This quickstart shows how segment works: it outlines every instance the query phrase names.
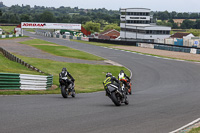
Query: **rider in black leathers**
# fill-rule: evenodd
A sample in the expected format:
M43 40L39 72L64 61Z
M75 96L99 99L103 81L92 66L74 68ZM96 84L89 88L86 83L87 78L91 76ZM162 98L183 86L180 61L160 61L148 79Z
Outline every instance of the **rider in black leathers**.
M67 70L66 68L62 68L62 70L60 74L59 75L59 82L61 82L63 77L66 77L66 79L67 77L66 82L68 85L72 83L73 86L74 84L75 79L72 77L72 76ZM71 80L68 79L69 76L71 79Z

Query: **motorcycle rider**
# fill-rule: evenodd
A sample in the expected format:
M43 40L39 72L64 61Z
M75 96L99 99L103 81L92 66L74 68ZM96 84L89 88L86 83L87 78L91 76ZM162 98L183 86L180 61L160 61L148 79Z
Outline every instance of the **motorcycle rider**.
M66 81L68 85L72 84L74 86L74 82L75 80L67 70L65 67L63 68L62 69L62 70L60 74L59 75L59 80L61 83L62 79L62 78L66 78ZM70 81L68 78L69 76L71 79ZM73 88L74 88L75 87L73 87Z
M109 85L116 86L118 88L119 88L120 91L121 89L120 85L119 80L117 80L113 75L112 77L112 73L108 72L106 74L106 78L103 83L105 90ZM107 96L107 91L106 94Z
M123 70L121 70L118 76L118 79L120 80L124 79L125 80L129 79L127 80L130 81L130 79L125 73ZM126 82L123 82L128 89L130 89L130 85Z

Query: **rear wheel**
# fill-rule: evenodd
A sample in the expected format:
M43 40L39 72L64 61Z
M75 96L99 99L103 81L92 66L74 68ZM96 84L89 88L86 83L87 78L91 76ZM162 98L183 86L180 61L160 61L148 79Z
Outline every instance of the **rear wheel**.
M68 97L68 93L66 89L66 86L64 85L62 86L61 87L61 93L63 97L63 98L67 98Z
M120 106L121 104L120 98L116 96L116 93L114 92L111 93L111 98L113 102L116 106Z
M132 91L130 87L128 94L129 93L131 95L132 95Z

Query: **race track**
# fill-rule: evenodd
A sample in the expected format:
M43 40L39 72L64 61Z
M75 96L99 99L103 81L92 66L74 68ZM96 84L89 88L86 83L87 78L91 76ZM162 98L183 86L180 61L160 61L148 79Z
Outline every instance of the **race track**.
M167 133L176 129L200 117L200 81L200 64L196 63L164 59L143 55L117 50L110 49L91 45L58 39L39 36L28 33L26 35L74 48L94 54L122 64L130 69L133 74L132 80L133 86L133 95L128 96L130 104L127 106L115 107L109 98L106 97L104 92L82 94L78 94L75 99L72 98L64 99L59 95L43 95L21 96L0 96L0 132L5 133L11 133L15 132L24 133L71 133L122 133Z

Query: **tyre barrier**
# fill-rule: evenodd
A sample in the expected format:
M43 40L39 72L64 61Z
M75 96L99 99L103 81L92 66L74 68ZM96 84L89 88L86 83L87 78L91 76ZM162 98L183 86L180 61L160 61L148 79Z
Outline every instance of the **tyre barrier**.
M24 35L22 34L17 35L13 34L14 35L0 35L0 38L9 38L18 37L22 37Z
M53 77L52 75L48 76L34 75L24 74L6 73L0 73L0 90L45 90L51 88L51 87L53 83Z

